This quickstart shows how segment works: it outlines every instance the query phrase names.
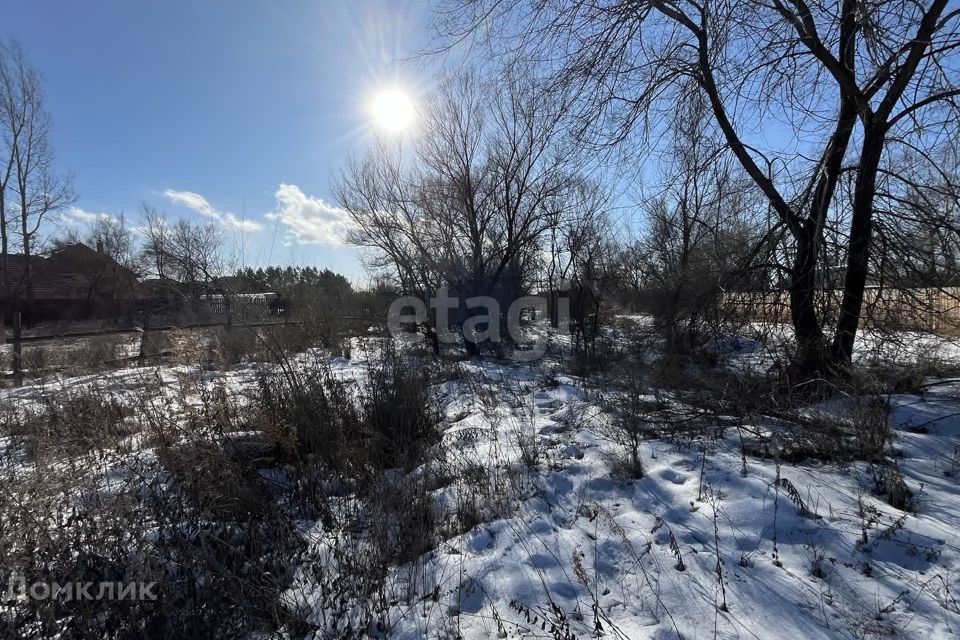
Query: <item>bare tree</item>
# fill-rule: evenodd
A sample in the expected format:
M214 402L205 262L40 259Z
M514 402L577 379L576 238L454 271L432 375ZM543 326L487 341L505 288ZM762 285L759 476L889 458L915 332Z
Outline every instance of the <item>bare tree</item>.
M140 255L136 258L141 266L142 272L159 280L165 298L177 300L177 309L181 310L184 304L189 303L194 312L199 311L202 297L221 290L214 285L217 278L233 271L236 265L230 264L223 252L224 239L221 229L214 224L196 224L182 218L171 223L163 213L144 202L142 214L142 229L145 237ZM143 311L143 333L141 337L140 356L145 357L151 327L153 308L149 305ZM230 300L228 296L225 301L229 308Z
M897 154L883 169L877 197L884 214L878 218L877 237L890 248L880 254L887 259L879 262L873 268L879 277L898 287L946 288L960 286L960 155L956 149L949 149L936 155L936 165L917 161L913 153ZM913 238L912 242L897 242L899 238ZM848 188L848 201L853 200Z
M169 226L165 216L158 210L146 203L142 204L142 227L145 238L142 249L143 253L143 261L146 271L152 276L163 280L167 274L173 267L168 265L169 261L168 246L171 244Z
M473 296L492 296L503 304L513 301L527 283L545 233L555 219L554 201L575 182L571 171L573 155L560 149L556 104L547 93L538 91L522 73L507 72L498 88L482 83L470 72L444 78L422 115L413 149L407 157L398 149L382 143L362 161L352 163L334 187L339 201L356 223L350 241L372 250L373 267L385 268L401 291L431 299L442 286L462 301L454 323L459 328L472 311L463 302ZM469 353L476 353L479 346L469 335L463 338Z
M18 235L25 259L24 270L24 286L28 303L32 301L33 293L31 260L33 242L42 223L52 214L73 203L73 194L69 181L55 171L53 150L50 141L51 119L45 108L42 81L39 74L29 65L19 44L13 43L2 48L7 64L1 80L11 143L8 149L12 156L12 183L10 187L14 211L19 223Z
M955 148L945 148L936 153L933 164L910 150L886 155L878 173L875 207L874 237L879 249L870 255L870 278L865 295L863 316L876 330L918 329L936 331L942 328L943 321L960 306L960 300L955 289L960 283L960 186L957 179L960 169L960 159ZM835 232L842 237L843 224L853 213L857 184L855 177L851 176L841 183L840 226ZM886 342L899 339L892 331L887 331Z
M603 314L619 278L618 248L610 215L610 194L593 180L581 179L570 182L570 187L551 202L552 218L545 240L544 278L549 299L548 309L552 326L558 327L560 319L559 304L562 296L567 301L571 331L573 335L575 352L584 354L589 359L596 355L597 340L603 321Z
M3 89L0 107L0 144L0 159L3 163L0 169L0 258L3 270L2 287L2 298L0 298L0 326L7 321L9 286L10 288L9 236L7 204L8 190L14 167L14 157L13 148L18 144L20 132L22 128L22 119L17 117L18 111L14 102L15 95L9 88L13 86L12 74L13 70L9 55L6 49L0 49L0 85Z
M70 182L55 171L53 150L50 141L50 117L44 107L44 97L41 76L28 64L21 46L15 42L0 45L0 124L3 128L3 183L0 192L3 207L0 211L0 240L4 265L4 295L6 306L13 306L14 332L14 370L16 379L20 380L20 316L17 295L11 296L11 284L15 289L22 285L28 306L33 302L33 279L32 266L33 244L42 223L53 213L69 205L73 200ZM9 283L9 254L11 237L18 235L24 258L23 283ZM16 220L15 228L8 226Z
M790 238L789 295L801 373L845 370L851 361L869 270L875 218L875 200L882 159L894 147L907 145L925 154L956 132L958 23L960 10L947 8L947 0L876 3L848 0L810 5L803 0L737 3L676 0L542 2L523 0L452 0L441 16L440 32L459 41L478 32L502 54L538 60L554 87L578 89L581 97L572 113L581 134L605 144L618 143L636 132L654 141L659 119L692 79L706 96L712 116L728 148L765 197ZM846 169L856 174L855 197L846 234L843 289L831 341L827 341L824 310L817 305L817 290L823 286L823 236L840 178ZM763 134L775 125L783 132L784 144L774 145ZM854 167L843 166L854 155Z
M217 278L230 271L223 249L224 240L222 230L215 224L196 224L184 219L169 222L164 215L145 204L143 216L145 239L142 258L146 269L156 277L170 284L171 290L184 291L194 300L211 291L211 283Z
M662 186L654 196L646 201L647 241L639 258L645 265L647 286L662 295L656 316L665 334L668 354L689 352L694 346L698 311L705 306L703 298L716 292L718 277L716 260L710 259L722 222L720 216L723 198L731 191L729 164L725 162L722 147L713 143L705 133L702 103L698 103L691 113L676 118L674 142L670 151L670 162L664 165Z
M116 217L101 217L95 220L86 238L86 244L96 250L99 259L91 261L87 267L86 279L88 283L87 304L91 303L95 294L105 283L109 283L113 293L119 298L127 300L132 299L136 284L136 279L144 272L142 255L136 245L133 231L128 225L125 217L122 213Z
M547 233L547 258L543 267L546 290L550 296L550 308L551 324L558 327L557 300L562 293L569 291L575 280L582 281L581 272L585 264L591 261L593 256L598 253L598 246L609 240L610 231L609 208L610 195L595 181L583 179L571 183L570 187L550 202L551 220Z
M750 249L759 238L764 213L758 202L756 189L739 168L706 116L709 109L700 92L690 91L671 121L672 127L655 183L645 185L642 191L643 237L630 249L631 259L638 269L640 291L665 338L668 356L688 354L696 350L710 334L722 328L716 321L722 305L724 292L752 286L763 289L768 268L752 271Z

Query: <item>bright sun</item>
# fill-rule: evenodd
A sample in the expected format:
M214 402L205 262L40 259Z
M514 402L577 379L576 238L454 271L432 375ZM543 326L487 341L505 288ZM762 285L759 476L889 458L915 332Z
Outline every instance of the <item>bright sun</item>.
M393 88L383 90L376 94L371 104L371 113L377 125L381 128L391 132L401 132L409 128L415 116L413 104L406 93L398 89Z

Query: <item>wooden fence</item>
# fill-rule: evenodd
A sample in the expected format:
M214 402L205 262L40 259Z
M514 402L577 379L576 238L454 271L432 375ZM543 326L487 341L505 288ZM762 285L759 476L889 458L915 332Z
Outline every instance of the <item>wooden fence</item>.
M871 287L866 290L861 320L863 325L893 330L914 330L945 334L960 334L960 287L932 288L889 288ZM725 292L721 305L726 313L746 319L785 322L790 320L789 292L783 290L767 292ZM842 291L833 290L820 293L818 305L827 317L837 317Z

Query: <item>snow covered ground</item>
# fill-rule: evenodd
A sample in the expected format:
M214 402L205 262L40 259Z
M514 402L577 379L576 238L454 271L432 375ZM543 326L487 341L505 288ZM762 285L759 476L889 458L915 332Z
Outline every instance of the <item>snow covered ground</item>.
M923 395L890 395L894 461L913 496L913 511L900 511L875 494L875 480L866 462L778 464L769 459L741 455L741 432L728 424L708 437L648 440L641 446L645 478L629 481L615 471L624 449L612 439L604 392L587 381L562 374L552 361L517 366L474 360L462 363L457 375L435 387L444 416L441 465L448 479L430 488L434 523L453 522L469 507L478 521L406 565L392 567L383 587L384 612L380 629L368 633L397 638L590 638L940 638L960 636L960 380L931 381ZM53 390L92 384L121 397L149 383L174 397L180 384L224 385L239 398L256 380L258 367L202 373L188 367L155 367L49 380L0 395L2 403L28 403ZM316 576L304 566L284 595L284 601L316 628L311 638L337 637ZM364 349L354 348L354 360L336 359L332 365L338 377L363 379ZM303 536L322 553L330 533L319 522L303 524ZM828 409L842 416L845 406L834 402Z
M954 595L960 590L960 523L957 454L960 441L959 397L960 383L939 385L924 397L893 396L897 462L919 505L917 513L904 513L871 494L873 483L863 464L843 466L808 464L779 467L769 460L748 458L744 472L736 429L728 429L722 438L696 445L655 440L644 446L645 478L635 481L616 480L609 469L618 449L603 435L602 414L577 382L564 378L547 385L527 368L476 368L494 389L510 389L492 422L474 402L472 388L454 384L446 391L447 416L458 419L449 440L459 456L487 465L501 465L519 475L526 495L511 510L442 545L410 567L396 568L397 591L415 594L396 603L390 617L396 637L420 638L446 627L467 638L596 636L635 638L957 637L960 632L960 609ZM524 468L512 443L517 426L529 420L532 406L534 430L544 449L544 462L537 469ZM465 440L452 436L468 428L475 436ZM441 490L437 502L448 502Z

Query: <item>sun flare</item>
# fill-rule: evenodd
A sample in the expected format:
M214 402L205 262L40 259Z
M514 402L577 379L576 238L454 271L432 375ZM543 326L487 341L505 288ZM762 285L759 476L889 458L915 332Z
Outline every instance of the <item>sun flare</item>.
M377 126L387 131L398 133L407 130L413 122L415 115L415 110L412 102L407 94L399 89L392 88L382 90L375 95L370 108L373 119Z

